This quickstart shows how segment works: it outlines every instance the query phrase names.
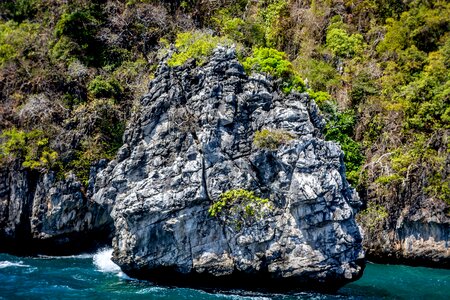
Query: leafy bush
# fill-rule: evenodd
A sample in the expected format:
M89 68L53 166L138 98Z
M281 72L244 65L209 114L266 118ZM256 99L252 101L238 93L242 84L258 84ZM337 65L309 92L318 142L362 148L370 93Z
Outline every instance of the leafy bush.
M370 232L374 231L376 228L381 226L388 216L388 212L386 208L373 202L369 202L367 208L359 213L357 217L358 222L366 229Z
M412 81L401 89L401 93L394 95L399 99L404 98L408 101L408 105L406 109L406 118L405 127L409 129L414 129L427 132L444 128L450 128L450 120L449 116L450 108L450 73L448 69L450 58L450 37L446 37L445 42L439 50L435 52L429 53L427 63L423 68L422 72L415 74Z
M223 35L227 35L233 40L238 41L242 41L245 39L244 30L246 23L243 19L237 17L233 17L229 14L228 10L221 10L212 19Z
M287 58L285 53L271 48L257 48L253 50L253 55L247 58L243 63L243 65L246 71L252 71L263 72L268 74L276 78L285 78L290 76L293 72L292 64Z
M81 46L77 44L77 43L66 37L61 37L55 42L50 50L50 57L53 59L57 60L66 61L69 63L76 59L75 58L75 57L80 56L82 52Z
M81 146L79 150L74 151L74 154L72 158L62 171L62 172L69 171L73 172L76 176L78 180L86 186L88 185L91 166L102 159L113 159L110 153L107 153L108 144L106 142L102 142L101 135L98 134L93 137L87 137L81 142Z
M171 58L168 61L168 65L173 67L183 65L187 60L192 59L196 60L197 65L201 65L205 63L207 59L212 53L215 48L220 44L225 45L230 45L233 43L231 41L225 38L214 36L210 34L205 33L198 31L189 32L179 33L176 38L175 45L178 51L178 52L173 54Z
M326 102L328 102L332 101L331 96L329 93L320 91L316 92L309 90L308 93L310 97L314 99L317 105L322 109Z
M73 11L68 11L62 14L55 26L54 35L60 40L56 44L63 43L57 47L63 49L66 55L74 56L91 65L100 66L104 64L103 55L104 57L105 47L101 41L97 39L96 35L103 21L102 20L101 10L98 5L93 4L83 8L74 8ZM71 42L76 44L69 43Z
M210 216L217 217L227 225L232 225L236 230L240 230L242 227L250 225L256 221L261 220L269 214L273 207L268 199L257 197L254 192L242 189L236 189L227 191L221 194L218 199L213 203L209 209Z
M397 53L414 45L421 51L429 52L436 51L440 43L440 38L448 33L450 5L447 1L436 1L432 3L418 3L411 5L409 11L403 12L398 20L391 18L386 19L386 33L384 38L377 47L378 51L385 56L392 56Z
M352 184L356 185L358 182L360 168L364 161L364 156L361 147L361 145L352 138L353 134L353 130L356 120L353 111L350 110L342 112L337 112L336 115L332 116L325 127L325 138L339 143L344 153L344 160L346 168L348 181Z
M14 160L17 159L23 160L22 166L25 168L34 169L42 171L49 170L55 163L58 157L58 153L49 147L49 140L45 137L43 132L39 130L35 130L26 132L13 128L3 132L0 138L4 140L0 145L0 159Z
M15 129L17 128L13 128L5 131L1 134L0 138L4 140L0 145L0 158L7 158L14 159L17 157L23 157L27 151L26 150L27 134L23 131Z
M31 54L26 50L32 49L34 44L34 40L37 39L37 34L39 29L39 25L27 22L19 24L13 21L9 21L5 23L0 23L0 67L7 62L17 58L24 59Z
M326 91L330 92L340 87L342 83L342 79L335 67L334 68L330 62L307 57L309 58L299 58L294 62L295 66L295 69L298 69L302 77L309 79L309 84L312 89L316 91Z
M396 173L393 174L380 176L374 181L377 183L384 185L395 184L401 182L404 178L398 174Z
M389 168L383 168L381 175L376 178L375 182L385 188L392 188L392 187L410 180L412 176L416 176L417 172L421 171L425 171L424 176L427 180L423 183L423 189L428 196L443 200L450 204L450 179L446 174L446 165L448 153L441 153L435 149L430 143L429 138L425 133L414 133L415 142L395 149L392 149L388 161Z
M37 5L38 0L2 0L2 3L0 3L0 9L6 16L11 18L15 21L19 23L29 19L33 18L37 11Z
M360 34L355 34L349 35L344 29L338 28L333 28L328 30L326 37L326 41L327 47L331 50L334 55L341 57L351 57L356 54L358 54L362 51L363 45L363 36Z
M255 132L255 137L254 135L253 143L257 148L271 150L276 150L282 145L293 139L294 139L294 135L286 131L277 129L263 129L263 130Z
M244 69L248 72L252 71L265 73L274 77L283 79L283 91L287 93L294 89L300 92L304 90L304 82L298 74L294 72L292 64L287 58L285 53L271 48L255 48L253 52L252 56L246 58L243 63Z
M89 132L85 134L72 153L70 158L62 167L60 171L60 176L69 171L74 172L78 179L83 183L87 185L89 179L90 167L101 159L113 159L116 154L118 149L122 146L122 138L125 127L124 121L121 115L121 108L110 99L94 99L88 103L84 103L77 106L75 112L76 117L71 121L80 124L81 129L89 128Z
M424 190L427 194L431 196L439 199L445 202L450 206L450 180L449 176L445 174L445 171L441 169L435 172L430 176L428 178L428 184Z
M89 42L95 34L100 23L91 12L89 9L81 9L71 12L67 12L61 15L61 16L55 27L55 36L59 38L65 36L73 39L81 44L84 44Z
M123 92L123 88L118 81L113 78L106 78L103 76L97 76L89 83L87 87L88 91L93 97L98 98L109 98L114 99L118 101Z
M351 95L352 104L357 105L365 100L369 96L377 95L379 91L378 87L376 86L375 81L367 72L363 72L357 76L353 82L352 86Z
M265 39L266 45L270 47L274 47L282 43L281 39L285 36L281 32L285 30L282 25L282 17L289 13L288 8L288 1L284 0L265 0L260 2L260 7L259 14L262 19L264 23L265 35Z

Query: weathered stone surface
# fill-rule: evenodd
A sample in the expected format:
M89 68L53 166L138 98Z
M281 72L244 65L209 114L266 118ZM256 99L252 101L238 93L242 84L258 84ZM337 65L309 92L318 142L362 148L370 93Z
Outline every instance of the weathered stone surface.
M193 282L197 278L215 284L229 280L251 277L262 279L256 283L267 288L289 282L291 289L312 282L316 284L307 288L335 288L360 276L363 268L363 255L360 230L354 219L354 208L360 204L356 194L346 182L343 161L343 154L338 145L323 140L320 133L324 123L314 102L305 94L294 93L287 96L277 91L270 80L260 74L247 78L232 49L219 48L205 67L188 66L172 69L161 63L156 77L150 84L149 92L141 101L140 110L134 117L125 133L125 145L120 149L116 160L111 162L97 177L93 199L115 203L112 214L116 228L113 259L127 273L134 276L156 280L182 278ZM264 218L237 229L208 215L208 208L221 193L232 189L246 189L271 200L274 209ZM255 132L264 128L275 128L288 131L296 137L275 151L257 149L252 143Z
M73 175L63 180L57 180L53 172L42 174L34 171L24 170L19 164L8 169L3 169L0 176L0 250L23 254L33 254L37 253L50 254L70 254L88 250L101 244L107 242L113 230L112 220L109 214L112 207L112 203L96 203L90 199L89 194ZM92 181L97 171L93 168Z
M419 265L443 268L450 268L450 217L447 212L449 208L447 204L440 200L427 197L423 193L417 194L412 193L406 202L400 200L405 196L403 195L396 201L391 201L382 203L390 210L390 215L388 219L374 228L368 228L365 230L364 245L371 260L383 263L401 263L413 265ZM414 187L410 187L408 191L415 191L420 185Z

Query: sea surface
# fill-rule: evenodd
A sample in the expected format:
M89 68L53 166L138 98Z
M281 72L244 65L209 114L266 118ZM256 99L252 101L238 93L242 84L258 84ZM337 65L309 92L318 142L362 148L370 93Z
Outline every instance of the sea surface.
M150 282L134 280L122 273L119 267L110 260L112 249L103 249L94 254L90 254L66 257L17 257L5 254L0 254L0 299L145 299L231 299L235 300L246 299L258 300L269 299L389 299L450 299L450 270L394 265L368 264L362 278L356 282L351 283L342 288L335 294L308 293L282 294L266 294L250 293L238 290L208 292L194 289L157 286Z

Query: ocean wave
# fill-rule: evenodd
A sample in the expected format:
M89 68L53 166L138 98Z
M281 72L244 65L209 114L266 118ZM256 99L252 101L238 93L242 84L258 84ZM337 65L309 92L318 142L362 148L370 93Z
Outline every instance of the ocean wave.
M138 279L130 277L128 275L121 271L121 272L118 273L117 276L122 279L124 280L133 281L139 281Z
M9 267L31 267L28 265L24 265L22 261L17 262L5 261L0 261L0 269L6 268Z
M56 256L42 255L38 255L38 258L41 259L89 259L93 258L95 254L91 253L86 253L77 255L61 256Z
M102 272L113 273L122 273L120 267L114 263L111 259L113 250L108 248L103 248L105 249L100 249L93 257L93 262L97 269L98 270Z
M138 294L152 294L163 295L167 290L167 288L157 287L147 287L149 288L144 288L139 290L134 293Z

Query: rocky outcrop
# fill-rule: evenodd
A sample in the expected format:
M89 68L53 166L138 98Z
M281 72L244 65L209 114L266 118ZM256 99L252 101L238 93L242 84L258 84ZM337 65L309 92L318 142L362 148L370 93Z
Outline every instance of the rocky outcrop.
M450 224L449 205L441 200L430 197L423 193L423 183L417 182L409 182L402 190L396 191L389 197L376 199L383 207L387 208L388 216L385 220L374 226L369 227L362 223L365 229L364 244L368 258L373 261L383 263L418 265L442 268L450 268Z
M147 95L142 98L140 110L134 117L125 133L125 145L120 149L117 158L97 175L95 201L115 202L112 214L116 230L113 242L113 260L129 275L153 280L206 285L228 284L249 287L252 282L261 287L297 287L333 289L358 278L363 271L363 255L360 230L354 219L355 208L360 204L358 197L346 181L342 152L337 144L322 140L321 131L324 123L314 102L305 94L292 93L288 95L278 92L272 81L262 75L246 76L232 49L218 48L205 67L186 66L172 69L162 63ZM270 210L255 219L233 226L229 216L213 217L207 211L223 192L237 189L251 190L260 197L270 199ZM275 150L260 149L253 144L254 133L265 128L277 129L291 137Z
M111 203L101 203L90 200L90 189L85 189L72 174L63 180L58 180L53 172L43 174L21 168L19 164L2 170L0 176L0 251L6 251L18 254L72 254L93 249L110 241L111 235L113 231L112 220L109 214L112 207ZM97 170L92 168L91 181L95 177Z

